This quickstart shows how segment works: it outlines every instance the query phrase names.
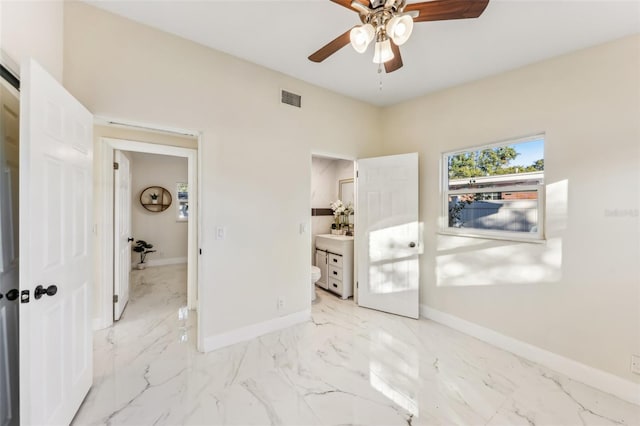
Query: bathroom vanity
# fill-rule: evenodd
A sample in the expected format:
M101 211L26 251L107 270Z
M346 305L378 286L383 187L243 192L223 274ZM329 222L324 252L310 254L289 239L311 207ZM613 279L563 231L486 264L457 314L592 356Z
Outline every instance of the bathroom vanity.
M323 234L316 236L316 241L315 245L316 249L315 256L316 265L321 271L322 276L315 284L338 295L343 299L353 296L354 237L350 236Z

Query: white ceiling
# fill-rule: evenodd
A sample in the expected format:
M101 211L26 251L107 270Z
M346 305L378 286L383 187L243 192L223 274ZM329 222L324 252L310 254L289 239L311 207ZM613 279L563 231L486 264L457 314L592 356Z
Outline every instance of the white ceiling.
M411 39L401 48L404 67L391 74L378 74L377 66L372 63L372 45L362 56L347 46L320 64L310 62L306 57L360 21L355 12L326 0L191 1L179 0L87 0L90 4L151 26L345 95L377 105L389 105L444 88L453 86L634 33L640 33L640 0L491 0L483 15L476 19L416 23Z

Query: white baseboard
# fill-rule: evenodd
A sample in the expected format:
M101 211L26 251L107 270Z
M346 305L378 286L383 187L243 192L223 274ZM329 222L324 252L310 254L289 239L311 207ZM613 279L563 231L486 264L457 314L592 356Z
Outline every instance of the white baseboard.
M255 338L265 334L283 329L309 320L311 316L311 309L298 312L241 328L225 333L204 338L203 351L208 352L237 343Z
M93 318L92 323L92 330L95 331L101 330L108 327L105 324L103 319L101 318Z
M187 257L177 257L175 258L168 258L164 259L150 260L146 262L147 267L162 266L187 263ZM136 268L137 263L132 262L132 270Z
M460 318L437 310L425 305L421 305L420 310L422 316L474 337L478 339L537 363L567 376L572 379L583 383L640 406L640 385L604 371L589 366L511 337L501 334L495 331Z

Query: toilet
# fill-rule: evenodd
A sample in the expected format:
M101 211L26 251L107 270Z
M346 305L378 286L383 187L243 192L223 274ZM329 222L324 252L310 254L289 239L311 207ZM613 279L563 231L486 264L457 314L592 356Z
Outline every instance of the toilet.
M312 303L316 299L315 284L321 277L321 270L317 267L312 265L311 268L311 299Z

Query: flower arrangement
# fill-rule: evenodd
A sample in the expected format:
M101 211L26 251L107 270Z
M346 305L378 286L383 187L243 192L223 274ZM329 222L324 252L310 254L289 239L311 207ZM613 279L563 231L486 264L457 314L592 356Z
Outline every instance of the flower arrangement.
M339 230L343 228L346 230L349 226L349 216L354 213L354 209L352 203L344 204L340 199L330 204L330 206L333 211L335 223L331 228Z

